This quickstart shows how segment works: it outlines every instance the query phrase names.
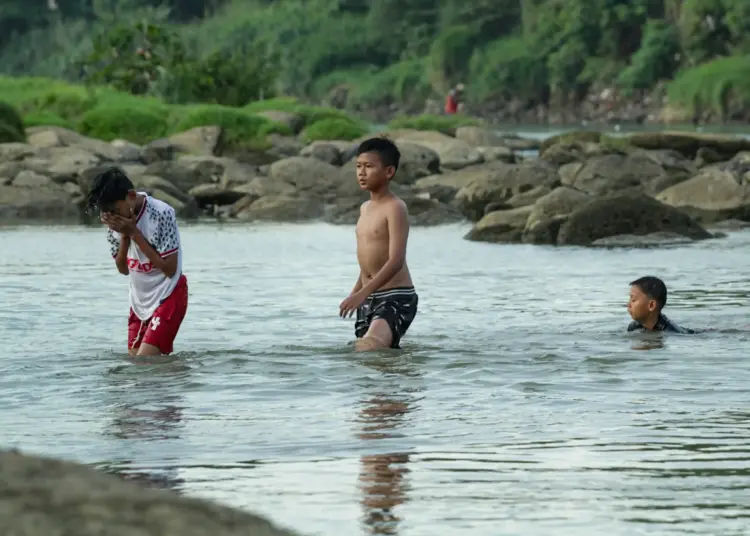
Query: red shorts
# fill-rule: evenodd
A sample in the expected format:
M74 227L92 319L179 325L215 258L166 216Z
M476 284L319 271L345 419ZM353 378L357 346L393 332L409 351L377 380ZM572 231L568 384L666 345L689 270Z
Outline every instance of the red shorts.
M148 320L142 321L136 316L131 308L128 323L128 349L137 349L143 343L155 346L164 354L170 354L173 350L173 344L186 313L188 302L188 292L187 279L183 273L172 293L162 302Z

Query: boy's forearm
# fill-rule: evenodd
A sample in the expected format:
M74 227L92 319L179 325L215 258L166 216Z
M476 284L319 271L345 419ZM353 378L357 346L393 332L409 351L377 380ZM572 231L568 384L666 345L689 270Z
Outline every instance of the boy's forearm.
M127 255L130 243L130 238L126 236L122 236L120 241L120 245L117 253L115 259L116 265L120 273L124 275L128 275L129 271L127 259Z
M138 229L132 237L132 238L143 253L145 253L154 268L159 270L169 277L175 274L173 273L168 273L167 263L148 241L144 238Z
M362 280L362 275L361 271L358 275L355 285L350 294L353 294L357 292L362 289L363 285Z

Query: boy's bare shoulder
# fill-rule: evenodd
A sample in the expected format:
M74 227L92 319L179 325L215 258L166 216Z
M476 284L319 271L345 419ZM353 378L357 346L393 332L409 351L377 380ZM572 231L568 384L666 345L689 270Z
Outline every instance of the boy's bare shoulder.
M397 196L394 196L389 200L388 207L392 213L399 213L408 214L408 209L406 203L402 199Z

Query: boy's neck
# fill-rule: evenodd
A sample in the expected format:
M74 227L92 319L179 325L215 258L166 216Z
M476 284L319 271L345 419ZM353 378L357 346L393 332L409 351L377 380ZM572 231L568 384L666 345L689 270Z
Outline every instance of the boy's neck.
M658 324L661 313L659 311L655 311L646 319L641 324L650 331L654 329L654 327Z
M379 201L389 197L392 195L388 187L386 186L381 189L376 191L370 191L370 199L373 201Z
M144 196L141 194L137 194L135 203L134 208L136 214L139 214L142 208L145 201Z

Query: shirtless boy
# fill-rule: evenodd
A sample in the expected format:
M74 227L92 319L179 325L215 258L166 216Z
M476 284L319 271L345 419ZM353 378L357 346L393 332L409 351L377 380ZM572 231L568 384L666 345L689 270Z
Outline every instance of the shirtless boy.
M186 277L182 272L182 250L175 212L171 206L142 192L136 192L130 179L118 168L110 168L97 176L88 195L88 206L100 211L102 223L108 226L107 235L111 254L120 273L129 276L129 290L130 312L128 322L128 351L130 355L147 356L170 354L173 350L173 343L186 313L188 301L188 289Z
M357 253L360 270L356 283L350 294L340 305L340 317L351 317L356 310L355 335L358 339L355 344L356 350L371 350L383 348L400 348L399 343L414 319L417 311L418 299L406 262L406 253L409 228L406 204L389 190L389 183L397 171L401 154L393 142L384 138L371 138L361 143L357 152L357 176L360 187L370 192L370 200L362 204L356 229Z

